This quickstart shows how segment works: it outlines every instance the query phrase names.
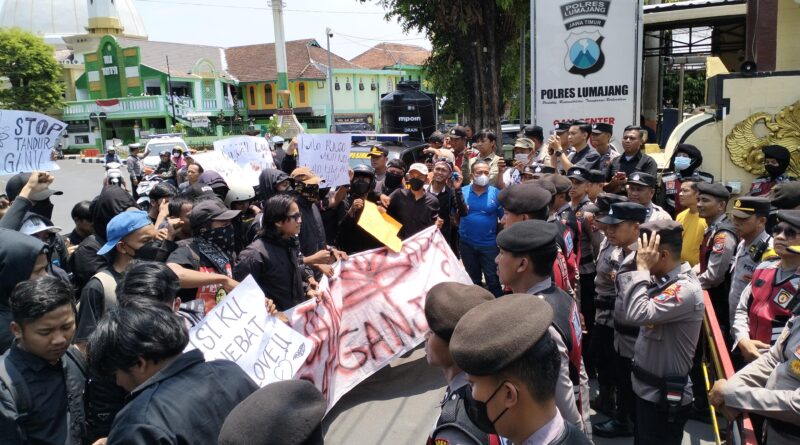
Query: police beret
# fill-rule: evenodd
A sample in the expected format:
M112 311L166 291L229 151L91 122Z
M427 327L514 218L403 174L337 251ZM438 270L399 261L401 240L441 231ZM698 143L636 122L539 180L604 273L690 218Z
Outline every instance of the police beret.
M647 214L647 209L643 206L637 203L629 202L619 202L611 204L611 205L607 215L600 219L599 222L606 224L618 224L624 221L633 221L642 223L646 220Z
M431 330L438 336L446 341L450 341L454 329L461 317L474 307L495 298L492 293L480 286L463 284L454 282L442 282L432 287L427 294L424 309L426 319Z
M485 376L496 374L507 367L537 345L540 340L548 334L548 329L553 319L553 308L540 296L521 294L511 294L482 304L472 309L462 317L456 327L450 343L450 351L458 367L470 375Z
M592 183L601 183L605 182L606 174L603 172L599 170L590 170L589 173L589 182Z
M547 190L542 188L539 184L531 182L526 182L504 188L498 195L498 200L505 210L515 214L526 214L538 211L547 206L552 199L552 194Z
M508 252L521 253L533 251L534 249L546 248L552 245L555 249L558 233L558 229L556 225L550 222L539 220L526 220L515 224L501 231L498 235L496 240L498 247Z
M791 182L777 184L770 190L771 202L772 206L781 209L792 209L800 205L800 182L793 181Z
M555 129L556 133L562 133L568 131L572 123L568 122L559 122L556 127Z
M788 150L784 147L780 145L769 145L762 148L765 158L772 158L777 160L781 160L785 161L790 159L790 154Z
M655 188L656 184L656 178L652 175L642 172L632 172L627 181L628 184L635 184L642 185L648 187Z
M658 220L650 221L640 225L640 231L649 234L658 234L662 243L670 242L668 243L682 243L683 229L682 224L676 221L662 219L664 220Z
M595 133L613 133L613 125L606 123L596 123L592 125L592 132Z
M710 183L701 182L697 184L698 194L704 194L716 197L720 199L726 200L730 199L730 192L723 184L718 182Z
M755 197L747 196L736 199L731 214L734 216L741 218L748 218L751 216L756 215L765 216L769 214L771 206L769 199L765 197Z
M529 183L538 185L541 188L545 190L550 193L550 197L551 201L553 196L557 193L555 185L547 178L539 178L529 182Z
M568 170L567 174L567 178L581 182L585 182L589 181L590 177L590 171L584 167L574 166Z
M604 213L608 212L612 204L616 202L626 202L628 197L621 195L615 194L613 193L601 192L598 196L595 203L598 208L600 212Z
M562 193L568 191L572 187L572 183L569 179L562 175L553 175L547 178L555 187L557 193Z
M800 228L800 210L779 210L777 213L777 217L778 221L782 221L787 223L797 228Z
M321 440L321 423L326 410L326 401L318 389L305 379L281 381L267 385L253 393L235 407L226 418L219 435L218 441L220 445L280 445L304 444L316 437Z

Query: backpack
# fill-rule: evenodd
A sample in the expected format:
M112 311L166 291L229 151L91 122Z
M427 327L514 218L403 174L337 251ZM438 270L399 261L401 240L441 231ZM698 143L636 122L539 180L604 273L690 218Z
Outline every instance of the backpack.
M103 287L104 295L103 313L117 306L117 301L116 290L117 284L116 280L111 273L106 270L101 270L93 275L92 278L96 278L100 282ZM79 312L81 303L80 300L76 306L76 311Z

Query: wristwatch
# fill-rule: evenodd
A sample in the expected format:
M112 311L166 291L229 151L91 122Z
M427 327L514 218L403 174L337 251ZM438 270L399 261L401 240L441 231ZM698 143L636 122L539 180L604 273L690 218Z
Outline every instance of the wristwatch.
M560 150L559 150L554 153L556 157L560 157L562 155L562 151Z

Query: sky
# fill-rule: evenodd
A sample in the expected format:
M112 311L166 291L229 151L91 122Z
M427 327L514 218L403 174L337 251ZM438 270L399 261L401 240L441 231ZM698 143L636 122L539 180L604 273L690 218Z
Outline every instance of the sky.
M274 42L272 13L269 0L134 0L147 29L150 40L209 45L226 47L239 45ZM335 35L330 42L332 52L350 60L381 41L418 45L430 49L430 44L423 34L414 33L406 36L397 21L387 22L384 18L385 10L374 0L366 0L363 4L358 0L284 0L284 27L286 40L314 38L324 47L326 43L325 28L330 27ZM1 7L5 0L0 0Z

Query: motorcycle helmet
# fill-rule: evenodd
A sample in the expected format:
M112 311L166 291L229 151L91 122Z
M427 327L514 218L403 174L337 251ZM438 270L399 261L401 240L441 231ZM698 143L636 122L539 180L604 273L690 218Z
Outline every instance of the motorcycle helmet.
M365 164L360 164L352 168L353 170L354 176L367 176L374 180L375 178L375 171L373 167L369 165Z
M230 181L228 185L229 189L224 200L226 207L230 208L233 202L248 201L255 199L255 192L253 187L245 183L238 181Z

